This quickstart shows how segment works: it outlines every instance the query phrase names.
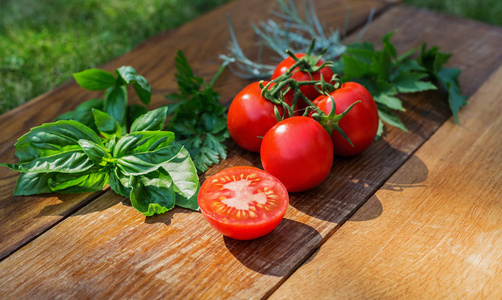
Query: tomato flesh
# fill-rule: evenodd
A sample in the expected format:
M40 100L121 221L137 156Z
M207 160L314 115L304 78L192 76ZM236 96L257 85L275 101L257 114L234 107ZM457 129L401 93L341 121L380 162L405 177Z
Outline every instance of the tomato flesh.
M232 167L219 172L207 178L200 188L198 199L201 212L207 221L218 231L222 234L233 239L244 240L254 239L270 233L280 223L288 207L289 197L286 188L279 180L262 170L252 167Z

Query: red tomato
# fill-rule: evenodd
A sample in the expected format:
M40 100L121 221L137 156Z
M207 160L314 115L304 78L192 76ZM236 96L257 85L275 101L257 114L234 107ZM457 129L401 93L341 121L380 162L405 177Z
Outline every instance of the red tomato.
M326 130L317 122L311 118L300 116L296 116L284 120L276 124L266 134L260 149L261 160L264 170L279 179L286 187L289 192L298 192L310 189L321 183L327 176L331 169L333 161L333 145L330 137Z
M309 74L305 72L299 71L297 67L291 77L297 81L303 81L320 80L322 74L324 80L329 82L334 74L330 67L323 67L320 71L313 73ZM278 64L273 73L271 78L272 80L284 74L295 62L292 57L288 57ZM313 100L317 98L320 94L313 85L300 86L300 90L308 99ZM298 109L303 109L308 105L303 101L298 101ZM304 52L299 54L295 54L296 58L301 58L305 56ZM324 61L320 59L316 65L318 66L322 65ZM294 98L294 95L289 96ZM292 90L289 94L292 94Z
M369 147L374 140L378 129L379 118L376 104L372 96L365 87L359 84L354 82L343 83L341 87L330 94L336 103L336 115L344 112L350 105L359 100L362 101L354 106L339 122L340 127L350 139L354 146L353 148L342 136L338 131L333 130L331 136L334 146L334 153L343 156L351 156L359 154ZM332 105L332 101L329 96L323 95L314 100L314 104L327 114L331 111Z
M201 212L207 221L218 231L228 237L241 240L247 240L257 238L269 233L279 224L285 213L289 202L289 198L286 188L279 180L262 170L252 167L230 167L207 178L200 188L198 199Z
M237 145L249 151L259 152L261 143L264 135L271 127L277 123L277 120L274 113L274 104L263 97L262 98L259 82L254 82L243 89L233 100L229 108L227 118L227 124L230 135ZM290 96L285 96L285 102L291 105L293 100ZM282 115L283 111L282 106L278 106L279 111ZM267 81L262 84L266 85Z

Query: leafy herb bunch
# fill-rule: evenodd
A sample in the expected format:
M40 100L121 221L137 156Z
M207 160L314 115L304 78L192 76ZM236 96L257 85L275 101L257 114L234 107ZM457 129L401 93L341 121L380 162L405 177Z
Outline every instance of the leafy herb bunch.
M180 51L177 58L178 81L180 85L179 104L173 106L171 123L168 127L182 132L181 137L197 139L187 134L188 130L204 137L202 145L182 139L181 143L175 142L175 132L165 130L168 109L164 106L149 112L143 105L128 104L127 86L131 85L144 105L148 105L151 97L151 87L143 76L137 74L133 67L125 66L116 70L116 76L106 71L93 69L74 74L78 84L89 90L105 90L105 99L92 99L84 102L75 109L58 117L56 121L33 128L19 139L15 145L19 162L15 164L0 164L20 172L14 191L14 195L29 195L53 192L69 193L101 191L107 186L117 193L130 199L132 206L146 216L163 213L171 209L176 205L194 210L198 209L197 196L199 185L197 170L188 151L195 152L200 148L195 156L203 154L199 162L199 168L206 168L206 164L218 163L218 157L226 157L226 150L219 144L227 137L223 107L218 101L218 94L211 88L217 77L199 93L203 80L194 76L183 55ZM203 125L189 123L194 119L201 120ZM187 149L182 143L192 148ZM187 82L194 83L190 87ZM191 111L197 106L197 111Z

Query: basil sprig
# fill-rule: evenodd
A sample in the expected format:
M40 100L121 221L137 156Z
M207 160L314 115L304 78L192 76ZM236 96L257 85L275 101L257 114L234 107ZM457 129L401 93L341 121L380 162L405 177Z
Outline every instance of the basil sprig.
M174 141L174 132L162 131L167 115L167 107L161 107L138 117L131 125L131 132L126 135L118 120L105 112L91 109L94 120L94 125L99 134L89 127L74 120L62 120L32 128L29 132L17 140L15 155L20 159L17 164L0 164L20 172L14 192L15 195L29 195L52 192L68 193L100 191L109 184L113 191L130 199L134 208L147 216L163 213L171 209L176 205L194 210L199 209L196 198L199 185L197 172L188 152L182 145Z

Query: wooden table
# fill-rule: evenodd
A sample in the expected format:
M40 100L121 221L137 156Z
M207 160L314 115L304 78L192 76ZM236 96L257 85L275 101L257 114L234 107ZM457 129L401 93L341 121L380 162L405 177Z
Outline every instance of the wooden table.
M335 159L331 174L322 185L308 192L292 194L285 218L272 234L253 241L238 241L225 238L212 229L199 213L177 208L165 214L146 218L131 207L127 200L110 191L70 195L53 194L27 197L12 197L17 174L3 168L0 176L0 298L49 299L89 298L257 298L288 299L313 297L324 298L502 298L502 292L502 112L502 28L413 8L387 1L315 0L318 16L331 27L342 28L349 2L352 9L348 40L356 37L372 7L377 15L363 39L378 44L383 33L396 31L393 41L400 53L426 42L454 55L448 65L460 68L463 92L470 96L469 104L460 111L460 125L455 124L448 110L445 95L438 91L405 95L407 111L401 116L410 132L392 129L361 156L349 159ZM220 65L218 54L226 52L229 35L225 16L230 14L242 47L252 55L255 41L250 25L266 18L274 1L262 0L235 0L179 28L149 40L130 52L102 67L110 71L122 65L131 65L148 79L154 90L152 108L165 104L163 94L176 90L174 58L177 49L182 49L197 74L209 80ZM49 121L87 99L101 95L83 90L72 81L1 116L0 162L15 162L13 144L27 129ZM260 166L258 155L241 150L229 141L229 158L208 171L207 176L235 164ZM247 82L226 70L215 86L226 105Z

